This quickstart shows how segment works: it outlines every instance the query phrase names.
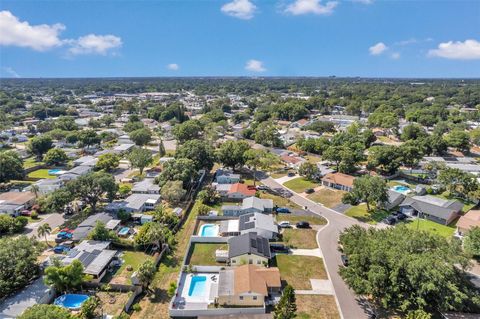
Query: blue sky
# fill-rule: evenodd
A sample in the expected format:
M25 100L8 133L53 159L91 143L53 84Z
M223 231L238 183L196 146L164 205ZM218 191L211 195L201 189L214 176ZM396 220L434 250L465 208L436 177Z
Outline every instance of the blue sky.
M183 0L151 1L100 0L96 1L52 0L46 1L2 0L0 7L0 76L5 77L107 77L130 76L338 76L393 77L480 77L480 1L393 1L371 0L339 1L313 0L263 0L187 1Z

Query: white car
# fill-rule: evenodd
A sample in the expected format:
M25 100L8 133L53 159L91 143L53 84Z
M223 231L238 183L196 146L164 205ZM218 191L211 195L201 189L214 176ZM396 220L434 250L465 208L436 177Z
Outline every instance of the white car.
M288 221L280 221L278 224L279 227L282 228L290 228L291 226L290 222Z

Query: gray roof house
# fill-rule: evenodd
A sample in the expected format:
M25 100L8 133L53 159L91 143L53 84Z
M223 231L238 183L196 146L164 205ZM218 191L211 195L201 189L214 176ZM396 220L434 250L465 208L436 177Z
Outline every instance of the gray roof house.
M235 174L231 172L226 170L218 169L216 172L215 177L215 181L219 184L230 184L237 183L241 180L241 175L239 174Z
M93 166L87 166L81 165L75 167L63 174L59 176L59 179L66 181L74 180L80 176L85 175L93 171Z
M448 225L459 216L459 212L463 209L463 203L455 200L448 200L428 195L426 196L420 196L406 197L404 201L399 205L402 212L408 215L422 217L444 225Z
M268 239L260 236L253 232L245 234L235 237L231 237L228 241L229 248L228 251L228 258L231 262L235 258L246 258L247 260L253 256L261 257L257 260L267 261L272 257L271 255L269 243Z
M154 183L154 179L152 178L145 178L145 179L141 181L134 184L132 189L132 193L137 194L159 194L160 190L160 187Z
M389 190L387 191L388 195L388 200L387 202L383 204L383 206L386 210L390 210L398 206L403 202L406 197L404 194L391 190Z
M258 212L256 213L268 213L272 212L273 208L273 200L269 199L261 199L253 196L243 199L242 205L225 205L221 208L223 215L228 216L239 216L245 214Z
M98 160L99 159L94 156L89 155L87 156L83 156L73 161L74 166L95 166L95 165Z
M84 265L84 273L93 276L94 281L100 281L105 274L108 266L117 253L117 251L108 249L110 245L110 241L101 241L87 240L81 242L79 245L69 251L65 257L61 258L61 262L65 265L70 265L74 260L78 260Z
M98 213L90 216L77 226L77 227L73 232L73 237L72 239L77 242L78 242L86 238L94 227L98 221L102 222L106 224L111 220L113 219L112 216L106 213Z
M128 212L142 212L155 209L160 201L161 196L158 194L133 194L129 196L124 200L116 201L108 204L105 208L106 211L111 212L117 212L123 209Z
M43 195L45 195L55 191L62 187L64 182L62 179L56 178L51 179L49 178L45 178L47 179L43 179L39 180L32 185L34 185L38 186L39 193ZM31 187L32 186L30 186L25 189L30 191Z

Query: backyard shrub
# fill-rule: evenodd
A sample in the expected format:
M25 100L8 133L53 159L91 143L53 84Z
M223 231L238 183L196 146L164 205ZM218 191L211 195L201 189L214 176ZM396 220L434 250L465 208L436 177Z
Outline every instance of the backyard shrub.
M136 311L141 311L141 307L140 304L136 303L138 304L134 304L132 307L133 310Z
M38 219L39 214L35 211L32 211L30 215L31 218L34 219Z

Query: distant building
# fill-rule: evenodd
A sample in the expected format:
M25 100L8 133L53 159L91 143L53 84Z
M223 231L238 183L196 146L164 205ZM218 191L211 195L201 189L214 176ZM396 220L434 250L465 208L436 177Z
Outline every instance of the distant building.
M160 192L160 188L158 185L154 183L154 179L152 178L146 178L140 182L134 183L132 190L132 193L137 194L159 194Z
M467 235L470 230L475 227L480 227L480 210L470 210L464 215L460 217L456 225L457 229L456 230L456 234L461 237Z
M271 213L273 209L273 201L270 199L262 199L255 197L249 197L244 199L243 200L242 205L226 205L222 206L221 210L225 216L238 216L251 213Z
M239 174L235 174L229 171L219 169L219 170L216 171L215 177L215 181L219 184L232 184L237 183L241 180L241 175Z
M345 191L350 192L353 188L353 181L356 179L353 176L341 173L328 173L323 177L321 181L323 186L324 186Z
M0 214L7 214L11 216L19 216L23 210L29 209L34 204L36 199L34 194L28 191L26 192L17 192L9 191L11 192L0 193Z
M159 194L138 194L136 193L129 196L124 200L116 201L108 204L105 208L106 211L111 212L118 212L121 210L128 212L143 212L156 209L154 208L159 204L161 197Z

